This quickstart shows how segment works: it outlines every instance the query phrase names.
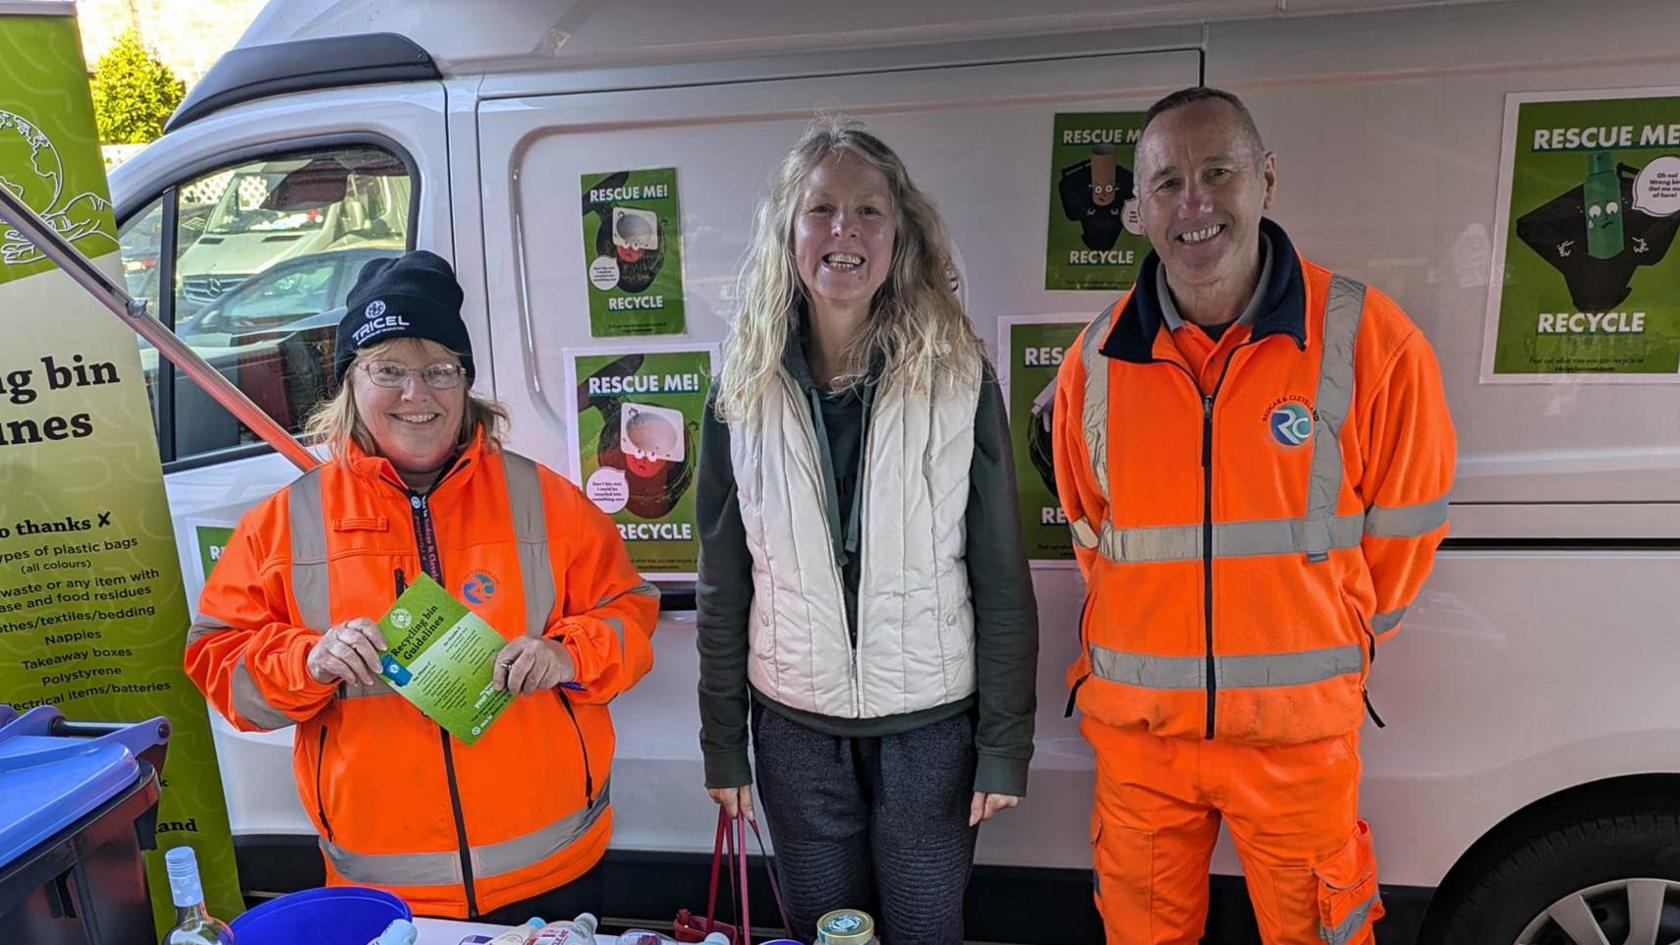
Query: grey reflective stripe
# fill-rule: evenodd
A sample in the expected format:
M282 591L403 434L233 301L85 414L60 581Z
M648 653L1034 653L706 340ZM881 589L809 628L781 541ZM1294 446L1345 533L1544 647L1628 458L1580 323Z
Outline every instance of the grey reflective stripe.
M1215 682L1219 688L1260 688L1314 683L1361 671L1364 665L1362 647L1355 645L1280 654L1215 656L1214 660ZM1173 657L1123 652L1092 644L1090 648L1093 673L1108 681L1154 690L1199 690L1205 687L1206 658L1202 656Z
M1378 892L1373 892L1371 896L1354 908L1340 924L1334 927L1320 926L1319 933L1322 940L1329 945L1346 945L1366 924L1369 913L1380 897Z
M1127 563L1197 560L1202 557L1203 528L1199 525L1143 527L1122 529L1105 522L1099 541L1100 554L1112 561ZM1243 557L1303 553L1309 550L1309 529L1306 519L1276 519L1220 523L1213 526L1213 557ZM1358 547L1365 526L1363 515L1334 516L1330 523L1331 549Z
M323 633L331 627L330 586L327 563L326 525L323 508L320 477L320 467L299 477L288 488L289 525L292 562L292 590L303 625Z
M515 453L504 451L502 455L508 494L516 537L518 562L525 603L525 634L542 637L556 604L557 592L552 569L539 467L534 461Z
M608 605L628 595L648 596L656 603L661 599L661 592L657 586L650 582L644 581L643 582L623 592L607 595L596 602L593 609L598 609Z
M1070 521L1070 528L1075 544L1084 548L1091 548L1097 546L1099 542L1099 536L1086 519L1080 518ZM1105 522L1105 531L1111 527Z
M584 808L528 834L498 843L468 848L474 875L480 878L502 875L533 865L559 852L580 838L592 828L609 805L609 785L604 785L596 798ZM366 854L352 852L323 837L318 840L323 851L339 874L351 882L388 886L433 886L462 884L461 861L458 852L398 854Z
M1085 374L1082 416L1081 420L1092 469L1100 492L1106 501L1110 495L1107 446L1109 420L1108 411L1108 364L1100 350L1109 332L1117 302L1107 309L1086 328L1082 343L1081 359Z
M619 655L621 663L627 661L625 650L625 628L622 620L616 617L607 617L603 620L614 632L618 642Z
M244 655L240 655L234 666L231 675L230 686L232 707L243 718L265 730L275 730L295 724L294 720L273 707L263 696L251 675Z
M1371 629L1374 634L1381 634L1399 625L1406 611L1405 606L1395 610L1376 614L1371 620Z
M1449 513L1449 497L1443 497L1435 501L1412 505L1391 507L1375 506L1366 512L1365 533L1374 537L1389 538L1404 538L1421 536L1435 530L1447 522Z
M198 640L206 636L234 629L232 626L212 616L202 614L190 626L186 639L186 646L190 647Z
M1335 546L1332 529L1344 474L1339 434L1352 402L1355 378L1355 347L1366 291L1364 283L1336 274L1331 277L1323 323L1323 339L1319 382L1315 399L1316 425L1310 440L1312 455L1308 485L1306 553L1310 561L1324 561Z

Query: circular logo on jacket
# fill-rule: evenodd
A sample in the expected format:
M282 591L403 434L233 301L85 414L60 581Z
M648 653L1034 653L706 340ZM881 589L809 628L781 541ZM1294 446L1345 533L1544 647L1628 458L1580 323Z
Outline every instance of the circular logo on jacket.
M367 305L365 312L365 318L372 319L383 315L387 307L385 303L381 300L374 300Z
M1291 400L1274 406L1268 417L1268 426L1275 441L1284 447L1297 447L1303 445L1310 439L1313 429L1313 415L1306 405Z
M463 583L461 591L462 595L468 603L476 605L485 603L494 595L497 586L493 577L484 571L476 571L467 577Z

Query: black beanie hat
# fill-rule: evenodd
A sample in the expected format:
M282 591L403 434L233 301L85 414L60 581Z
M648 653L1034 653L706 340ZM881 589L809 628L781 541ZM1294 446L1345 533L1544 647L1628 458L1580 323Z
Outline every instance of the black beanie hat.
M373 259L364 265L347 297L347 312L338 325L335 358L335 379L341 383L358 349L402 337L431 340L459 354L470 385L475 374L470 338L460 313L464 294L448 261L427 250L416 250L395 258Z

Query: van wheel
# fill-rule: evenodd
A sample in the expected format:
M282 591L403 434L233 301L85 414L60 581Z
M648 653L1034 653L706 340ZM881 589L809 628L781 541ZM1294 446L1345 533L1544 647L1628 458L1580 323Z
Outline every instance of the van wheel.
M1680 810L1643 808L1620 812L1606 810L1545 826L1482 874L1460 897L1447 918L1444 945L1664 945L1680 940Z

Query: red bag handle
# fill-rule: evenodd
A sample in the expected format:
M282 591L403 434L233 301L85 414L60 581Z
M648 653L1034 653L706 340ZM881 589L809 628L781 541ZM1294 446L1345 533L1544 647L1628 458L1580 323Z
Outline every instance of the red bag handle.
M756 822L743 817L732 818L720 806L709 887L707 911L707 931L717 928L716 913L720 867L727 853L732 891L738 904L738 938L735 945L750 945L751 929L748 884L748 850L746 836L747 825L749 821L761 854L766 860L770 884L786 936L792 938L791 925L773 868L770 864L761 832Z

